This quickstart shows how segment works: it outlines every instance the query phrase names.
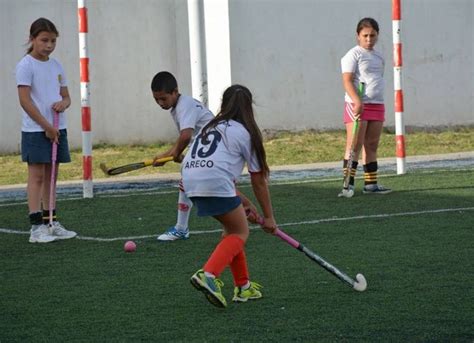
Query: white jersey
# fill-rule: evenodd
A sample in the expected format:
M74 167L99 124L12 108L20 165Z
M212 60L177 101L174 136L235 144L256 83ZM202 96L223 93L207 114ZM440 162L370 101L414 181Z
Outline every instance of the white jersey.
M177 103L175 107L171 109L171 114L173 121L174 121L179 132L183 131L182 130L190 128L194 130L193 134L193 138L190 143L191 145L194 139L194 138L204 125L208 123L214 116L210 110L205 107L202 103L195 99L189 96L184 95L180 95L178 99Z
M365 93L363 97L363 103L384 103L384 80L383 80L385 61L381 53L375 50L368 50L358 46L356 46L347 52L345 56L341 60L342 73L352 73L355 89L358 89L359 82L365 82ZM346 92L345 97L345 102L353 102L350 96Z
M188 151L182 163L181 170L184 188L188 197L200 196L207 197L231 197L236 196L236 192L235 183L242 173L245 163L247 163L247 167L250 172L259 172L261 169L255 153L252 153L251 146L250 135L243 125L235 121L231 120L228 122L222 122L218 124L216 128L209 131L206 140L201 139L201 133L197 136L195 141Z
M68 86L64 71L60 63L55 58L49 58L48 61L39 61L27 53L16 66L16 78L17 86L27 86L31 87L31 97L34 104L45 118L52 124L53 122L53 111L52 107L53 103L63 100L60 94L60 88ZM31 118L22 108L21 110L23 115L21 131L26 132L40 132L45 130ZM67 125L64 111L59 116L59 129L65 129Z

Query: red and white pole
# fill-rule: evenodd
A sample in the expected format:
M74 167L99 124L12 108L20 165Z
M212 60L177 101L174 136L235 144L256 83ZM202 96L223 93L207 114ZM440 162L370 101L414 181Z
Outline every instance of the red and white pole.
M400 35L401 29L401 0L392 0L392 22L393 44L394 78L394 96L395 118L396 144L397 174L405 174L406 170L405 165L405 127L403 121L403 113L404 109L402 85L402 47Z
M81 102L82 132L83 167L83 198L93 198L92 166L92 148L91 125L90 97L89 84L89 60L87 39L88 31L88 26L86 0L78 0L78 12L79 34L79 46L80 68L80 80Z

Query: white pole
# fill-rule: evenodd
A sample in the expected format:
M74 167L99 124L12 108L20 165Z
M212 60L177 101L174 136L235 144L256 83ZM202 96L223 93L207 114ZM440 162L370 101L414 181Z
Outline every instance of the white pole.
M89 80L89 61L87 37L88 35L88 25L86 1L84 0L78 0L78 16L79 46L80 68L80 76L81 104L82 130L83 169L83 198L93 198L92 164L92 153L91 118L90 103Z
M205 63L206 59L205 55L206 51L204 31L203 16L202 0L187 0L188 14L189 37L190 45L190 55L191 73L192 93L193 97L201 101L206 106L208 106L208 95L207 82L206 67Z
M207 73L209 101L209 109L215 113L219 112L223 91L232 84L231 75L230 42L229 23L229 17L228 0L204 0L205 34L206 51Z
M392 0L392 23L393 45L394 77L394 96L395 118L396 140L397 172L397 174L406 174L405 151L405 127L403 121L404 104L403 100L402 79L401 75L402 73L402 58L401 29L401 0Z

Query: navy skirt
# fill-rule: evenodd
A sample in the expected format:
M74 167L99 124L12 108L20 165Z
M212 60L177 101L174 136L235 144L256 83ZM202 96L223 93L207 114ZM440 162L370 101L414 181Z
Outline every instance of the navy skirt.
M229 212L238 207L241 203L240 197L237 196L233 197L191 197L190 199L197 208L197 212L198 216L215 216L224 214Z
M52 144L49 138L46 137L45 132L22 132L21 149L22 161L32 164L35 163L51 163L52 153ZM56 161L59 163L64 163L71 162L68 143L67 132L66 128L59 131L60 133L57 157Z

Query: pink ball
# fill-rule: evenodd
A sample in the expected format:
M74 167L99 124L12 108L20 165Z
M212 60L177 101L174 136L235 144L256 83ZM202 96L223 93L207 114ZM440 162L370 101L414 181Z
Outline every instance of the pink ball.
M125 252L135 252L136 250L136 246L135 242L131 241L127 241L124 245L124 248Z

